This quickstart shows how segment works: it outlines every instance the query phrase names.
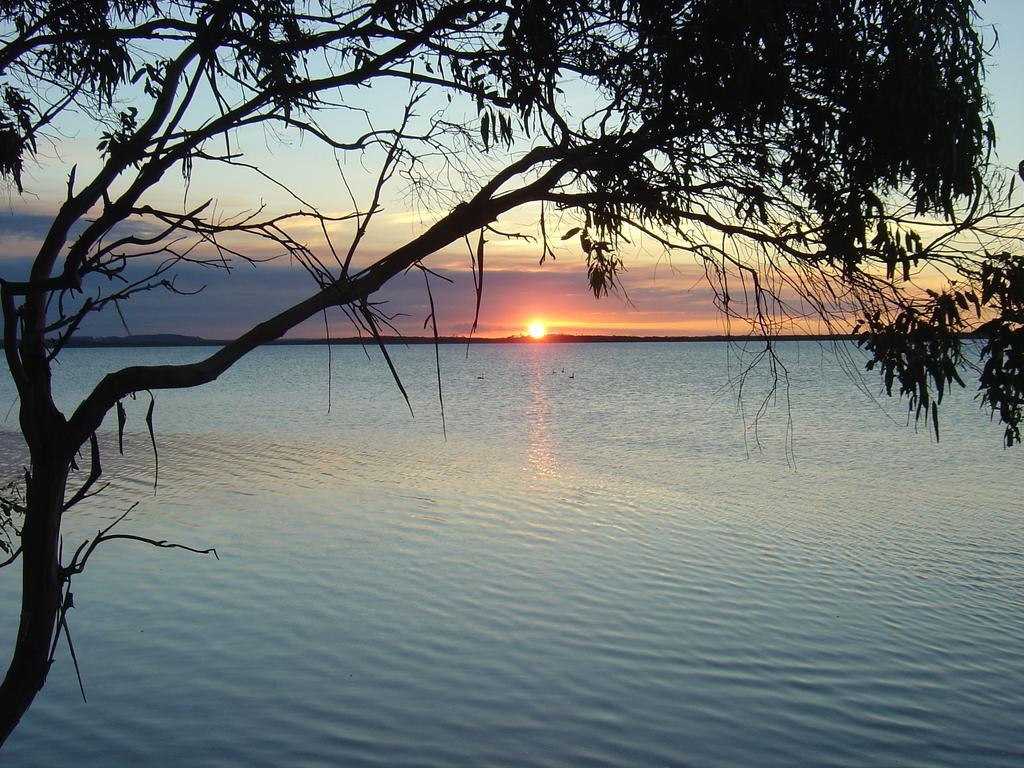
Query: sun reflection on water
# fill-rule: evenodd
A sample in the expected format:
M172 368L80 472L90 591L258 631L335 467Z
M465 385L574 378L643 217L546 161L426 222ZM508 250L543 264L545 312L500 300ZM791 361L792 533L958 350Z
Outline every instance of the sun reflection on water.
M558 477L560 468L554 451L551 430L551 404L548 392L545 360L535 360L532 367L530 381L530 401L527 411L527 426L529 441L527 457L530 467L536 475L547 477Z

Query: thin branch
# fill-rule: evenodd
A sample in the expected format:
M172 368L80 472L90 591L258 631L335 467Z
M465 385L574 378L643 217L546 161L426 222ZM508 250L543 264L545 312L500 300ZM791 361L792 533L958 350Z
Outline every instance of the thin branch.
M72 576L82 572L92 554L101 543L108 541L121 539L143 542L159 548L180 549L197 554L213 554L216 559L220 559L215 548L199 549L163 540L157 540L132 534L111 534L110 531L121 522L138 506L138 502L134 502L129 508L106 527L98 532L94 539L82 541L69 564L61 568L61 576L67 582Z
M136 541L148 544L158 548L179 549L198 554L213 554L216 559L220 559L218 554L216 548L199 549L177 543L169 542L165 540L156 540L136 535L128 534L112 534L101 537L93 543L100 543L117 539Z
M430 322L432 326L435 356L435 363L437 378L437 384L442 426L443 436L446 442L447 437L445 411L442 386L442 381L439 351L439 340L435 306L429 282L428 270L421 268L424 279L430 307L430 315L424 323Z
M89 491L102 474L99 445L95 431L90 437L91 466L89 475L83 484L68 502L64 504L62 510L65 512L90 495Z
M10 556L9 558L0 564L0 569L8 566L15 562L22 553L22 548L20 545Z
M358 246L368 229L371 220L378 208L381 195L386 184L393 175L394 164L399 155L401 139L409 122L413 115L413 108L420 99L420 95L414 93L404 111L402 121L388 150L387 154L378 174L371 201L366 214L359 220L356 231L345 258L342 267L342 276L346 276L353 258Z

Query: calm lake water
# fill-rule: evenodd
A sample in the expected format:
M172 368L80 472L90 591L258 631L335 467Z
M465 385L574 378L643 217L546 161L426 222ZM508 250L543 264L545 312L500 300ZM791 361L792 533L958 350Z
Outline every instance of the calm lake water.
M148 395L129 405L125 459L117 459L114 433L104 435L109 491L66 521L65 552L138 501L120 530L219 551L221 560L118 540L102 546L75 584L71 628L88 698L83 704L66 645L61 646L47 686L0 758L5 766L1019 766L1024 764L1024 512L1021 499L1023 453L1001 448L1001 433L967 392L951 398L938 445L928 428L908 426L904 404L875 401L876 379L861 387L844 374L842 361L813 343L782 345L790 384L755 427L766 376L754 372L737 401L743 354L722 344L491 345L441 348L448 439L443 438L431 347L392 348L416 414L412 418L377 354L335 347L329 405L327 353L323 347L278 347L257 352L214 384L197 392L157 394L158 488L144 419ZM71 403L111 365L198 358L206 350L68 350L58 375L62 402ZM15 632L17 572L0 571L0 645L6 653ZM12 411L0 447L8 469L19 463ZM3 408L14 400L5 380Z

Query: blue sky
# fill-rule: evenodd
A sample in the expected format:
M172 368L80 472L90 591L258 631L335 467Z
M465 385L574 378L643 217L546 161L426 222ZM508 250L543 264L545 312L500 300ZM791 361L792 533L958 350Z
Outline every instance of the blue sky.
M999 44L995 51L987 73L987 85L992 98L993 110L999 138L999 156L1006 164L1015 167L1024 157L1024 0L988 0L981 8L982 22L985 27L986 39L991 39L993 31L998 34Z

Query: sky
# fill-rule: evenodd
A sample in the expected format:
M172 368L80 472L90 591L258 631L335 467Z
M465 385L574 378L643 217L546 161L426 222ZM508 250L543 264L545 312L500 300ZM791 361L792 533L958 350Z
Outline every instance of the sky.
M726 331L698 266L668 262L658 249L640 246L622 250L626 263L621 292L596 300L588 287L584 260L574 239L556 246L557 259L540 266L537 243L492 239L488 246L478 335L500 337L524 333L532 322L542 322L549 332L575 334L688 335L718 334ZM174 333L228 339L308 295L316 286L300 266L280 260L254 266L237 261L230 273L190 266L179 270L176 286L186 291L202 290L192 297L153 291L123 305L123 322L116 313L106 312L82 328L82 334L108 335ZM59 144L43 148L41 160L26 172L26 194L9 189L0 218L0 277L22 276L63 192L68 169L76 162L84 172L95 162L95 136L70 127ZM1024 90L1019 83L1024 67L1024 0L991 0L980 7L986 40L1000 39L989 65L987 81L997 130L999 161L1011 168L1024 158ZM341 215L351 207L331 156L306 143L261 136L244 148L267 170L296 180L302 195L327 211ZM476 299L468 249L462 243L436 254L427 263L439 275L430 279L440 334L465 336L471 329ZM366 264L422 230L439 202L412 197L399 184L387 198L356 259ZM172 174L162 184L156 196L174 206L215 196L223 214L256 208L272 192L254 178L197 177L187 192L180 176ZM373 297L403 333L419 336L430 332L424 325L430 311L422 273L402 275ZM343 167L358 198L366 199L370 167L351 163ZM536 208L519 211L501 226L537 235ZM332 336L354 336L355 329L339 311L327 318ZM373 93L368 103L379 117L396 108L391 93ZM323 337L324 318L316 318L290 332L291 337ZM331 227L332 241L344 247L354 228L350 221ZM548 230L561 234L578 222L547 219ZM318 232L301 232L313 244L324 245Z

